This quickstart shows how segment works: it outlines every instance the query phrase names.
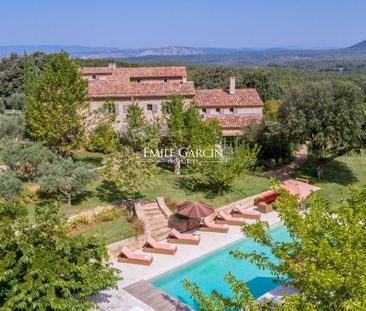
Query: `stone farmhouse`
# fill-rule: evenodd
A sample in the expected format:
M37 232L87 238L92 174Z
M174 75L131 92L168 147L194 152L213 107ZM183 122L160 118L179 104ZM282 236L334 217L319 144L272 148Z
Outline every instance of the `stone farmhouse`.
M180 94L183 98L186 106L194 100L205 119L217 119L221 125L223 130L224 144L236 142L242 131L242 127L253 120L261 120L263 103L256 90L252 88L236 89L235 84L235 77L230 78L228 90L222 89L196 90L193 81L187 81L187 72L185 67L131 67L117 68L115 64L111 64L107 67L86 67L82 68L83 77L89 80L89 95L91 102L91 109L98 109L109 97L115 102L116 122L115 127L120 131L124 131L126 127L125 120L129 105L133 102L138 103L147 119L151 120L162 116L162 105L171 95Z

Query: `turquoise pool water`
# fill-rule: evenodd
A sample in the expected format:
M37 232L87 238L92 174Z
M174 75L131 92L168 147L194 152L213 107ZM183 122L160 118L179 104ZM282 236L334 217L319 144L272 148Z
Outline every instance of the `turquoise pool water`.
M255 299L278 285L273 282L274 277L269 270L261 270L255 265L246 260L237 260L232 257L229 252L238 248L246 252L254 251L255 250L264 252L274 262L276 262L269 249L261 246L250 239L244 238L243 240L219 250L212 254L205 256L200 259L150 281L156 287L194 308L196 307L189 295L182 285L182 281L186 279L193 283L197 283L202 291L208 294L214 289L222 293L230 296L230 290L228 284L224 281L224 277L227 272L232 272L236 278L245 281ZM289 235L284 225L279 227L269 230L269 234L277 241L290 241Z

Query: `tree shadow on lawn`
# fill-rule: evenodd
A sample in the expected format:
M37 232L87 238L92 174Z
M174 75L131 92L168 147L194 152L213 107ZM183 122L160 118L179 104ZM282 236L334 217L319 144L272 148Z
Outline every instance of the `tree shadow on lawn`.
M72 205L77 205L86 200L90 198L94 195L94 192L90 190L84 190L76 195L72 200ZM63 195L62 197L63 199L61 200L65 201L65 205L66 203L66 199Z
M75 157L73 158L75 162L82 162L86 163L91 164L94 166L99 167L102 165L104 160L103 157L91 156L86 156L81 158Z
M203 193L205 198L208 199L213 199L217 197L218 195L212 188L208 183L201 178L197 176L191 175L187 175L185 176L181 176L176 180L174 184L179 188L185 191L186 194L193 195L198 192L199 192Z
M118 189L117 185L112 181L107 180L103 180L100 184L96 189L96 195L101 201L109 203L109 204L126 200L128 200L128 198L125 193ZM141 199L142 195L139 193L135 199Z
M329 163L325 168L324 173L324 177L319 180L314 176L315 166L315 161L313 157L310 157L308 161L300 168L296 170L294 176L296 177L307 178L312 183L322 182L325 183L334 183L345 186L351 184L356 183L360 180L354 175L354 173L348 166L348 165L338 160L334 160Z

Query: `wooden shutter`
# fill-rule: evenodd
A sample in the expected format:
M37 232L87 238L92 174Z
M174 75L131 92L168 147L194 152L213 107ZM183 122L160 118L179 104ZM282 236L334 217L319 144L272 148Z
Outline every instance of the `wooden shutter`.
M238 108L234 108L234 114L238 114Z
M115 110L115 114L118 115L120 114L120 105L117 103L115 103L115 108L114 106Z
M123 105L123 113L127 113L128 111L128 105Z
M206 114L210 114L210 109L207 108L206 110Z
M220 108L220 114L224 114L224 108Z
M158 105L157 104L153 104L152 107L152 112L157 112L158 110Z

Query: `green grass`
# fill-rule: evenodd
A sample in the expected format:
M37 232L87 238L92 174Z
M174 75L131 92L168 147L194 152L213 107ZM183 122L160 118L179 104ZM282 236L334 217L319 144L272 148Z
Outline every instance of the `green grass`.
M133 236L133 232L131 228L131 224L124 218L120 218L113 221L102 223L94 227L88 229L82 232L81 234L87 237L92 236L96 234L100 234L104 238L106 243L108 244L128 238Z
M327 165L324 172L324 178L320 180L314 177L314 159L310 158L303 167L299 168L295 173L295 177L306 178L313 184L322 188L319 192L333 202L337 201L341 198L343 193L347 190L350 185L366 185L366 154L364 153L361 155L348 155L340 157L334 160Z

